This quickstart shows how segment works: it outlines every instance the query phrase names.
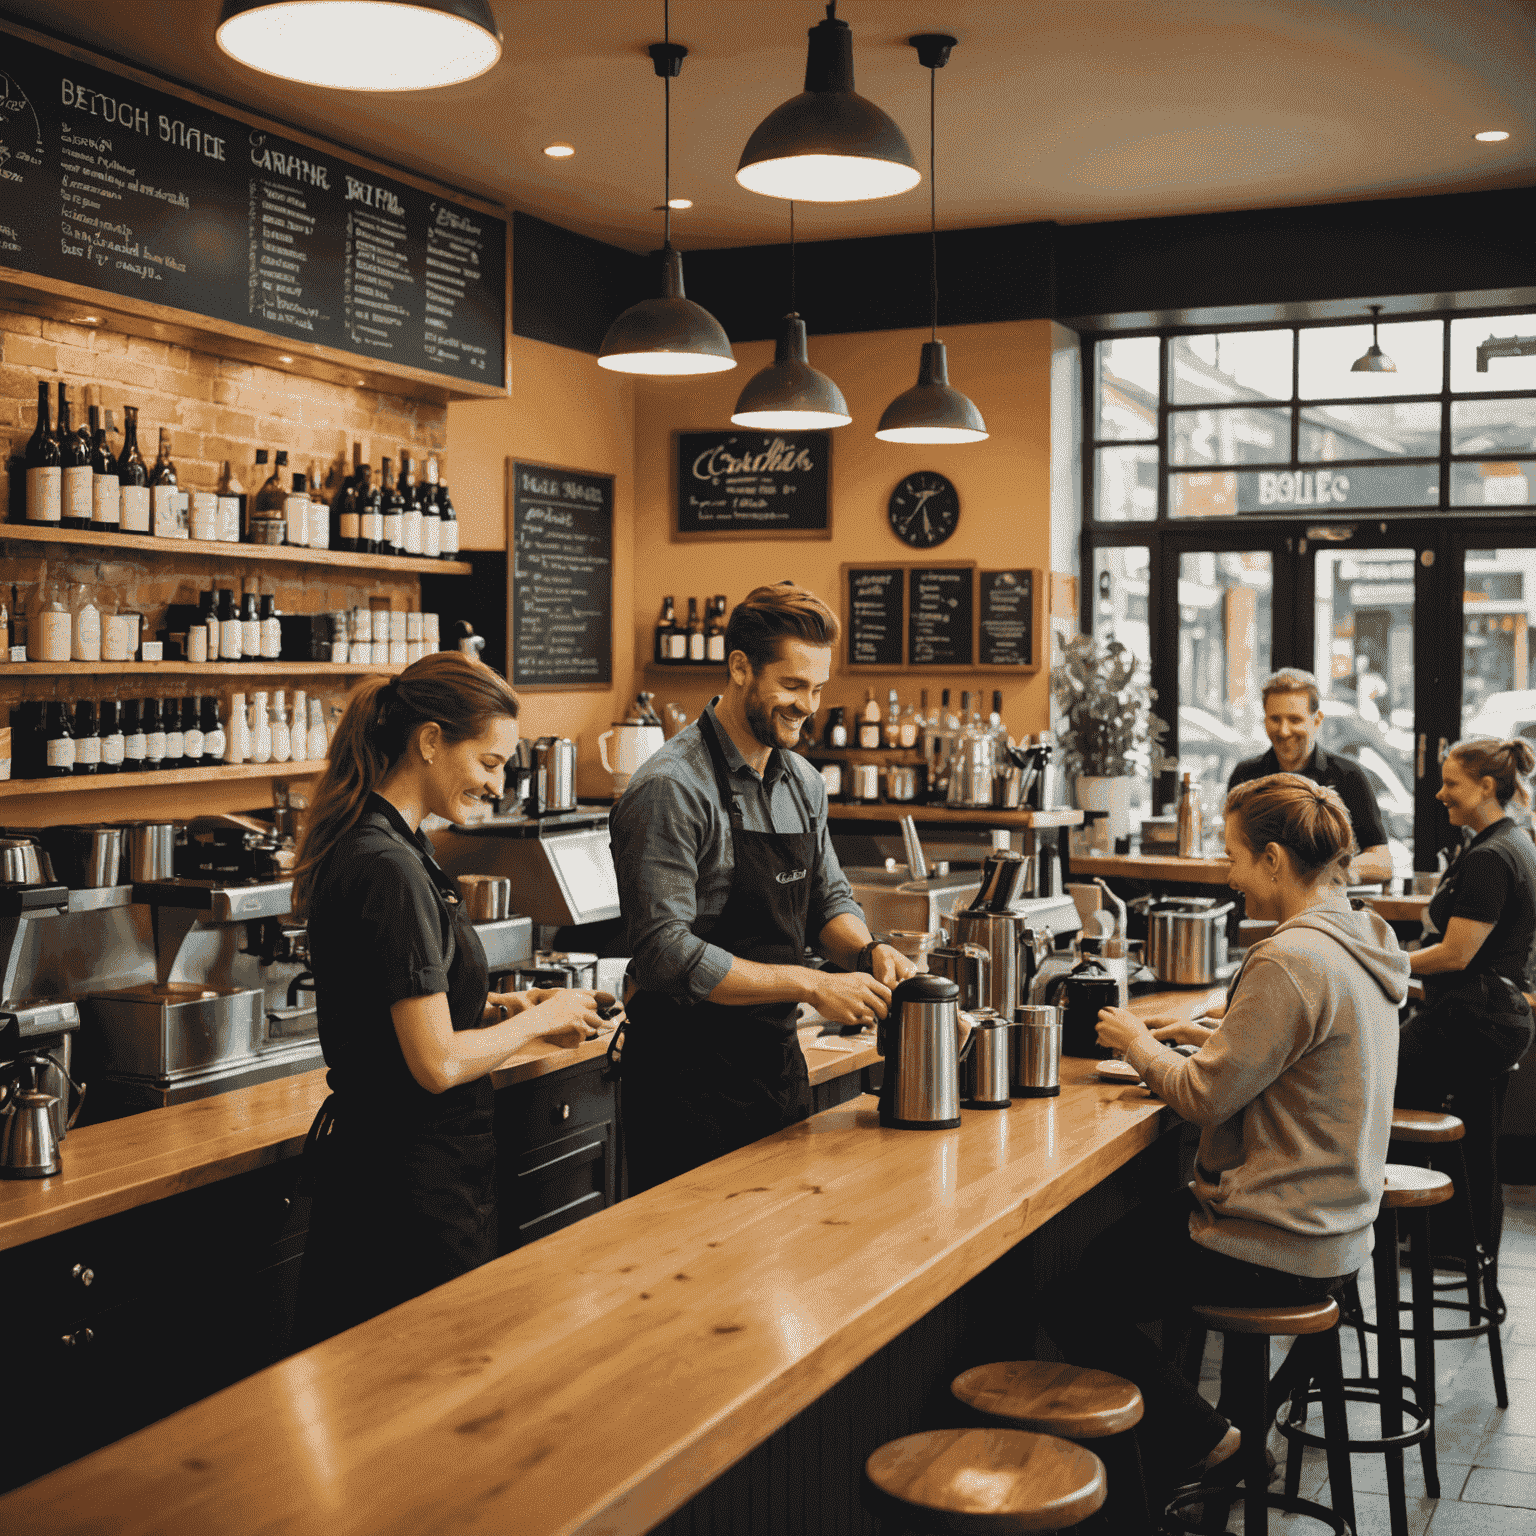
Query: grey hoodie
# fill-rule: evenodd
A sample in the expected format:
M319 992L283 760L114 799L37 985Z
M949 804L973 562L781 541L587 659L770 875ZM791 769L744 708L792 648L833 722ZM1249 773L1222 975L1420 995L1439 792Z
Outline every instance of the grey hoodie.
M1406 997L1410 963L1387 924L1373 912L1328 907L1303 911L1250 950L1229 994L1226 1018L1192 1058L1154 1042L1138 1042L1125 1053L1152 1089L1182 1116L1202 1128L1192 1188L1201 1210L1190 1218L1194 1241L1240 1260L1312 1278L1347 1274L1361 1268L1372 1250L1372 1228L1382 1196L1397 1063L1398 1011Z

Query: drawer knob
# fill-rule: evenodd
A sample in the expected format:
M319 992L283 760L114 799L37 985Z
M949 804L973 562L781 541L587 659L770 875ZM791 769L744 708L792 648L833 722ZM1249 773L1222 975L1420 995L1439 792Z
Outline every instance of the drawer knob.
M76 1347L91 1343L94 1339L94 1331L89 1327L85 1327L62 1336L62 1342L68 1347Z
M82 1264L76 1263L71 1270L71 1277L76 1280L83 1286L88 1287L93 1284L95 1277L92 1269Z
M561 1121L567 1121L570 1117L570 1106L567 1102L559 1106L556 1117Z

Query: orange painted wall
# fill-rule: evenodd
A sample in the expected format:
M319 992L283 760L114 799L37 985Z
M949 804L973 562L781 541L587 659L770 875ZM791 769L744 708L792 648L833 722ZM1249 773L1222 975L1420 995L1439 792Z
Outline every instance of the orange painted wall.
M772 343L737 344L737 369L695 381L642 381L635 385L635 548L634 631L637 685L657 690L659 701L677 700L693 719L713 692L708 680L641 670L651 654L653 628L663 595L673 593L686 613L686 597L724 592L732 603L756 585L789 577L817 591L841 614L840 566L851 561L922 560L889 530L888 495L905 473L935 468L955 482L962 503L957 533L932 553L933 560L975 560L979 566L1050 568L1050 321L949 328L945 333L952 381L981 409L991 435L985 443L947 448L885 444L873 436L880 414L894 396L915 382L923 331L903 331L812 337L809 360L842 388L855 420L833 434L832 539L672 543L670 536L673 431L726 425L741 386L772 357ZM823 705L862 703L866 686L884 703L887 688L897 687L904 702L926 687L936 701L941 686L1002 688L1004 718L1015 735L1044 729L1048 723L1048 685L1044 670L1018 683L996 674L843 674L835 667ZM456 463L462 451L456 428L451 435Z

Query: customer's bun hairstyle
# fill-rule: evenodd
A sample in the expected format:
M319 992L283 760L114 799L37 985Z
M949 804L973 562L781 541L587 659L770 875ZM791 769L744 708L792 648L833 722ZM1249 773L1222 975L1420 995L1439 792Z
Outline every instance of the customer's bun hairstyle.
M1245 842L1257 855L1273 842L1290 853L1300 876L1309 884L1321 880L1331 884L1342 884L1356 848L1350 817L1338 793L1299 774L1279 773L1238 785L1226 797L1224 815L1235 820Z
M1530 778L1536 767L1536 749L1524 737L1502 740L1491 737L1477 737L1457 742L1448 749L1447 757L1454 757L1463 771L1472 779L1493 778L1495 787L1494 793L1501 806L1507 807L1512 800L1527 808L1532 800Z

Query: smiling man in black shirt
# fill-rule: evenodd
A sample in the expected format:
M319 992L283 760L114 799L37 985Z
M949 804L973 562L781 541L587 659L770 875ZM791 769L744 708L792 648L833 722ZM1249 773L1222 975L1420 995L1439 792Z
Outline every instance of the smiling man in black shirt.
M1227 789L1279 772L1296 773L1337 791L1350 815L1358 851L1347 875L1353 885L1390 881L1393 865L1379 808L1363 770L1342 755L1329 753L1315 742L1324 719L1316 676L1301 669L1282 669L1266 679L1262 687L1265 731L1272 745L1267 752L1239 763L1229 778Z

